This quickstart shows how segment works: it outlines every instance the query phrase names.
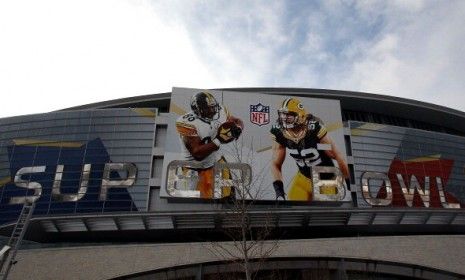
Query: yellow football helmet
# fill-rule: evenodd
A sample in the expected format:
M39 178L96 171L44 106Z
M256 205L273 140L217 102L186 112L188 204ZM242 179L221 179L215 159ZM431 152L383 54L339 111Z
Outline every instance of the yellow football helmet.
M281 104L280 108L278 110L278 122L286 129L298 127L307 124L307 113L302 103L297 98L291 97L293 98L288 98L284 100Z

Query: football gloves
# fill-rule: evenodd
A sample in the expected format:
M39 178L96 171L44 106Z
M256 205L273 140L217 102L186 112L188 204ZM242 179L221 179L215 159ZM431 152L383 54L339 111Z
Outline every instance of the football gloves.
M273 182L273 187L275 191L276 196L276 200L286 200L285 195L283 182L281 180L277 180Z
M238 139L242 132L242 129L236 123L232 122L226 122L222 124L221 124L217 132L216 139L218 139L222 144L228 143L234 140Z
M242 132L242 128L236 125L235 125L231 128L231 132L232 136L236 141L239 138Z

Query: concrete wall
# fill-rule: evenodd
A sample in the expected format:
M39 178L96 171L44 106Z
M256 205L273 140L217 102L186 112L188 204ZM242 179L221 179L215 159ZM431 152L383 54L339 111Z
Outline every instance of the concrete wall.
M38 249L19 251L17 257L18 263L12 267L9 279L105 279L142 272L182 265L187 265L222 260L211 248L211 243L174 243L172 244L155 244L83 247L44 249ZM465 275L465 234L454 236L414 236L380 237L340 238L302 240L284 240L279 242L279 246L274 252L273 257L328 257L351 258L404 263L448 271ZM228 245L232 243L221 243Z

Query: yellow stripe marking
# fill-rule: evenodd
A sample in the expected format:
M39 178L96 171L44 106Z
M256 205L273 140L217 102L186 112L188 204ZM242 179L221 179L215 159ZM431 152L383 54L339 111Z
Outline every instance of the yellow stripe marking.
M385 127L385 125L375 124L371 123L367 123L357 128L351 129L351 135L354 136L363 136L370 132L370 130L374 130L377 131Z
M185 124L181 123L176 123L176 128L179 134L180 134L183 136L198 136L196 128L190 125Z
M174 113L178 115L183 115L187 112L184 109L179 106L175 104L173 103L175 102L171 102L170 106L170 110L168 110L172 113Z
M3 177L5 178L1 178L0 181L0 186L2 186L10 182L11 182L11 178L9 177Z
M334 123L330 123L329 125L325 125L326 129L328 132L332 132L337 130L343 128L343 123L341 122L336 122Z
M75 148L79 148L82 147L85 143L79 142L56 141L50 140L28 139L13 139L13 143L16 145L21 146L34 146L55 147Z
M317 136L319 140L320 139L323 138L326 134L327 136L328 130L323 126L322 126L319 131Z
M440 160L441 156L441 154L436 154L434 155L430 155L428 156L415 158L404 161L406 162L420 162L435 161Z
M135 112L141 116L145 117L152 118L152 119L156 117L156 113L151 109L145 108L132 108L131 110Z
M262 149L257 150L257 153L259 153L272 149L272 146L267 146L269 147L260 148Z

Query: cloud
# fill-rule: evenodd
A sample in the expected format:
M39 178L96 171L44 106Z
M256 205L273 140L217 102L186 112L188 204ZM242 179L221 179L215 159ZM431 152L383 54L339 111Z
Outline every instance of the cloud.
M214 81L198 58L183 26L169 25L159 19L146 1L133 2L113 1L29 1L8 1L0 3L0 33L2 40L0 47L0 70L2 98L7 100L8 106L2 106L1 116L14 115L53 110L99 101L142 94L169 91L173 85L200 86L205 82Z
M92 102L136 95L168 91L174 86L207 88L228 87L270 86L325 88L368 92L407 97L465 110L464 80L465 54L463 50L465 31L462 27L465 10L465 2L343 0L319 1L147 1L143 0L123 1L79 1L75 2L46 0L42 1L5 1L0 3L0 35L5 43L0 45L0 91L6 104L22 103L20 107L5 106L0 115L14 115L53 110Z
M384 18L385 26L376 39L369 43L363 55L352 62L351 72L338 87L352 88L356 90L400 96L430 102L463 110L465 109L465 97L460 93L465 85L464 80L459 77L465 65L465 54L463 50L463 38L465 38L465 30L461 27L465 9L464 2L445 2L428 2L424 3L419 1L414 7L414 11L404 6L387 6L378 11Z
M289 47L292 43L292 34L288 34L284 1L258 1L236 2L227 1L217 2L193 2L189 5L184 5L185 1L176 1L168 5L164 2L157 2L153 4L157 14L166 15L165 18L168 22L185 26L190 35L192 43L199 57L215 78L216 83L213 87L228 86L232 87L243 86L273 86L273 81L270 85L270 77L274 77L277 81L282 74L276 71L283 69L283 64L290 59L282 50Z

